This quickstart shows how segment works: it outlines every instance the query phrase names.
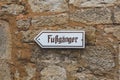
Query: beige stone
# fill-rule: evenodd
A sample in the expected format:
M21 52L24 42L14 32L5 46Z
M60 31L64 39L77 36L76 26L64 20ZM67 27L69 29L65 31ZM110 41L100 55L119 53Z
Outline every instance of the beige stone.
M10 70L9 66L5 60L0 60L0 80L11 80Z
M63 14L54 15L44 16L34 16L32 19L32 26L37 27L46 26L51 26L58 25L62 24L60 25L68 23L68 14L67 13L63 13Z
M22 31L23 37L23 39L22 37L23 42L33 42L34 41L34 37L38 35L38 33L42 30L30 30L26 31Z
M94 45L96 40L96 28L91 26L87 26L83 29L86 33L86 39L85 42L86 40L86 45Z
M85 9L77 10L75 12L71 12L70 16L70 20L77 22L79 22L89 24L105 24L112 23L111 18L111 13L110 9L104 8L93 8L89 9Z
M112 54L114 50L111 50L111 48L103 46L89 46L87 47L86 48L86 49L83 55L82 54L82 58L86 60L88 64L89 68L90 66L90 70L91 70L96 74L100 74L100 75L104 73L106 73L111 70L115 67L115 62Z
M41 71L41 80L67 80L66 72L64 68L58 66L52 65L53 66L49 66L45 68Z
M78 73L73 76L77 77L78 80L98 80L95 76L91 74L82 73Z
M24 29L22 30L26 29L25 30L28 29L29 29L30 25L31 19L26 19L28 20L17 20L17 27L20 29Z
M120 26L115 26L113 27L109 27L104 29L105 32L108 33L113 33L113 37L114 35L119 41L120 39Z
M26 65L28 66L25 66L26 71L28 75L26 78L26 80L30 80L35 76L36 68L35 68L30 65Z
M119 66L120 64L120 43L119 45Z
M120 29L112 34L115 36L119 41L120 39Z
M120 23L120 6L115 6L114 9L114 21L115 19L114 23Z
M66 1L67 0L28 0L29 5L30 5L33 12L61 12L68 11L68 5Z
M109 6L113 6L114 4L117 0L70 0L70 2L68 3L75 5L73 6L82 7L100 7Z
M73 75L79 80L114 80L109 78L103 77L96 77L95 75L88 73L87 73L81 72L83 73L78 73Z
M112 33L117 30L113 27L109 27L111 28L106 28L103 30L107 33Z
M1 10L3 13L3 14L7 12L7 13L15 15L17 15L21 13L25 10L24 6L16 4L12 4L8 5L5 5L1 6Z
M0 20L0 59L10 59L11 57L11 43L12 43L11 39L11 35L9 27L9 24L5 21Z
M8 3L21 1L22 0L0 0L0 2L8 2Z
M119 80L120 78L120 43L119 45L119 57L118 58L119 62L118 60L119 65L118 68L119 66L119 71L117 72L119 72L118 76L119 74L118 78L119 76Z

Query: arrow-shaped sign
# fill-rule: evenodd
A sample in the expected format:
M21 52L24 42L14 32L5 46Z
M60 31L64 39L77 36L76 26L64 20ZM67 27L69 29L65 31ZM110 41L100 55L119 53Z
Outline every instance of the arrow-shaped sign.
M85 32L83 31L43 31L41 32L34 38L35 42L39 43L37 44L39 45L43 48L84 48L85 46Z

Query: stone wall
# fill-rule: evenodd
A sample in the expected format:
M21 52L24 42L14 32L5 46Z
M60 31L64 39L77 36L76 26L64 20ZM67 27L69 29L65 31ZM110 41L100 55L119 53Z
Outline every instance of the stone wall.
M119 80L120 76L120 71L119 66L120 68L120 0L0 0L0 80ZM43 49L38 46L33 39L38 33L43 30L55 30L53 31L62 30L84 30L86 33L86 47L83 49Z

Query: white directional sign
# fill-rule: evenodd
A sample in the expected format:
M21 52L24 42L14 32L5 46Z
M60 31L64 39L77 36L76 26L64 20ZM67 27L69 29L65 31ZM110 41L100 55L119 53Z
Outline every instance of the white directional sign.
M84 48L85 46L85 32L83 31L43 31L41 32L34 38L35 42L39 43L37 44L39 45L43 48Z

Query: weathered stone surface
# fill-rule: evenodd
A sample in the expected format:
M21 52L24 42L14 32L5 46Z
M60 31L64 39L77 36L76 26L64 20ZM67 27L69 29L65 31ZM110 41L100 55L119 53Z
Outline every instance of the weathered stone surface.
M119 68L120 66L120 43L119 45L119 53L118 58ZM120 80L120 78L120 67L118 71L119 75L119 76L118 76Z
M66 50L61 49L57 50L58 49L54 50L56 49L44 49L44 50L38 46L34 45L34 47L32 49L32 56L31 61L41 65L43 63L47 64L47 66L50 65L54 64L58 64L62 63L65 64L63 63L67 64L71 64L73 61L73 63L77 61L77 58L79 54L78 55L79 51L78 49L77 52L74 52L74 49L73 51L71 50L64 49Z
M99 7L110 6L114 5L114 3L118 0L70 0L70 2L68 3L75 5L73 6L82 7Z
M103 30L107 33L112 33L117 30L116 29L115 27L108 27L110 28L106 28Z
M114 21L115 19L114 23L120 23L120 6L115 6L114 9Z
M120 26L119 28L120 22L120 6L118 6L120 3L115 3L120 1L120 0L0 0L0 80L117 80L119 74L117 69L119 68L120 60L118 62L118 46L120 43ZM83 49L44 49L35 43L34 38L37 34L44 30L85 30L86 34L86 47ZM7 62L6 59L11 59ZM10 49L12 45L12 50Z
M77 77L78 80L98 80L95 76L91 74L82 73L78 73L73 76Z
M66 73L65 69L61 67L53 65L54 66L49 66L45 68L41 71L41 80L67 80Z
M67 71L71 72L72 71L79 69L78 68L77 64L79 60L77 59L80 58L79 50L75 51L76 50L61 49L55 49L57 50L53 49L43 49L38 46L34 45L33 44L34 47L32 49L32 55L31 62L36 63L38 69L40 72L42 68L43 70L43 68L48 66L49 65L58 65L62 67L65 67ZM80 65L82 66L81 63Z
M109 49L111 48L100 46L94 46L96 47L92 46L90 47L86 47L86 49L83 55L82 56L83 59L87 60L88 64L88 65L91 71L92 70L95 74L99 74L106 73L108 71L112 70L113 68L114 66L115 68L115 64L114 59L112 54L113 52L112 51L114 50Z
M30 23L31 19L26 19L28 20L17 20L17 26L19 29L23 29L24 30L29 29L30 25Z
M90 73L86 73L82 72L83 73L78 73L73 75L78 79L75 80L113 80L113 79L102 77L97 77L94 75Z
M34 37L41 31L39 30L29 30L27 31L22 31L23 36L22 40L24 41L22 42L33 42L34 41Z
M8 3L21 1L22 0L0 0L0 2L8 2Z
M111 18L111 11L109 9L103 8L93 8L91 9L84 9L83 11L83 9L75 11L76 12L71 12L70 16L70 20L83 23L90 24L101 24L112 23Z
M25 10L24 6L16 4L8 4L10 5L5 5L1 6L1 10L4 14L6 12L10 14L17 15L20 13L21 13Z
M120 65L120 43L119 45L119 67ZM119 70L120 70L120 69L119 68Z
M55 15L45 16L36 16L32 18L32 26L38 27L43 26L51 26L55 25L66 24L68 21L68 14L64 13L62 14Z
M112 34L115 36L119 41L120 39L120 29L117 30L117 31Z
M47 11L52 12L63 12L68 10L68 5L66 0L28 0L29 3L33 12L49 12Z
M119 41L120 39L120 26L116 26L114 27L109 27L104 29L105 32L108 33L113 33L113 37L114 35Z
M83 29L86 33L86 45L94 45L96 40L96 28L91 26L87 26Z
M36 68L32 67L32 65L28 64L29 65L25 66L26 71L28 75L25 80L30 80L35 76Z
M113 79L103 78L99 78L99 77L97 78L96 76L92 75L92 73L101 75L103 73L107 73L107 71L109 75L109 70L111 73L111 70L115 67L114 56L112 54L114 51L113 52L109 49L111 48L105 47L101 47L103 46L97 47L95 46L87 47L87 49L83 50L77 50L61 49L55 49L57 50L51 49L53 50L49 49L42 49L38 46L35 46L34 44L31 61L34 63L36 63L38 70L40 70L40 72L43 68L48 66L49 65L58 65L64 67L67 71L67 73L69 73L73 75L74 74L76 75L77 79L81 79L81 80L83 79L88 80L93 79L100 80L104 79L102 80L111 80ZM83 71L87 70L86 69L92 71L88 73ZM75 73L78 72L78 74ZM73 80L75 79L70 79Z
M0 20L0 59L10 59L11 55L11 38L9 28L9 24L7 22Z
M0 80L11 80L10 70L9 66L5 60L0 60Z

